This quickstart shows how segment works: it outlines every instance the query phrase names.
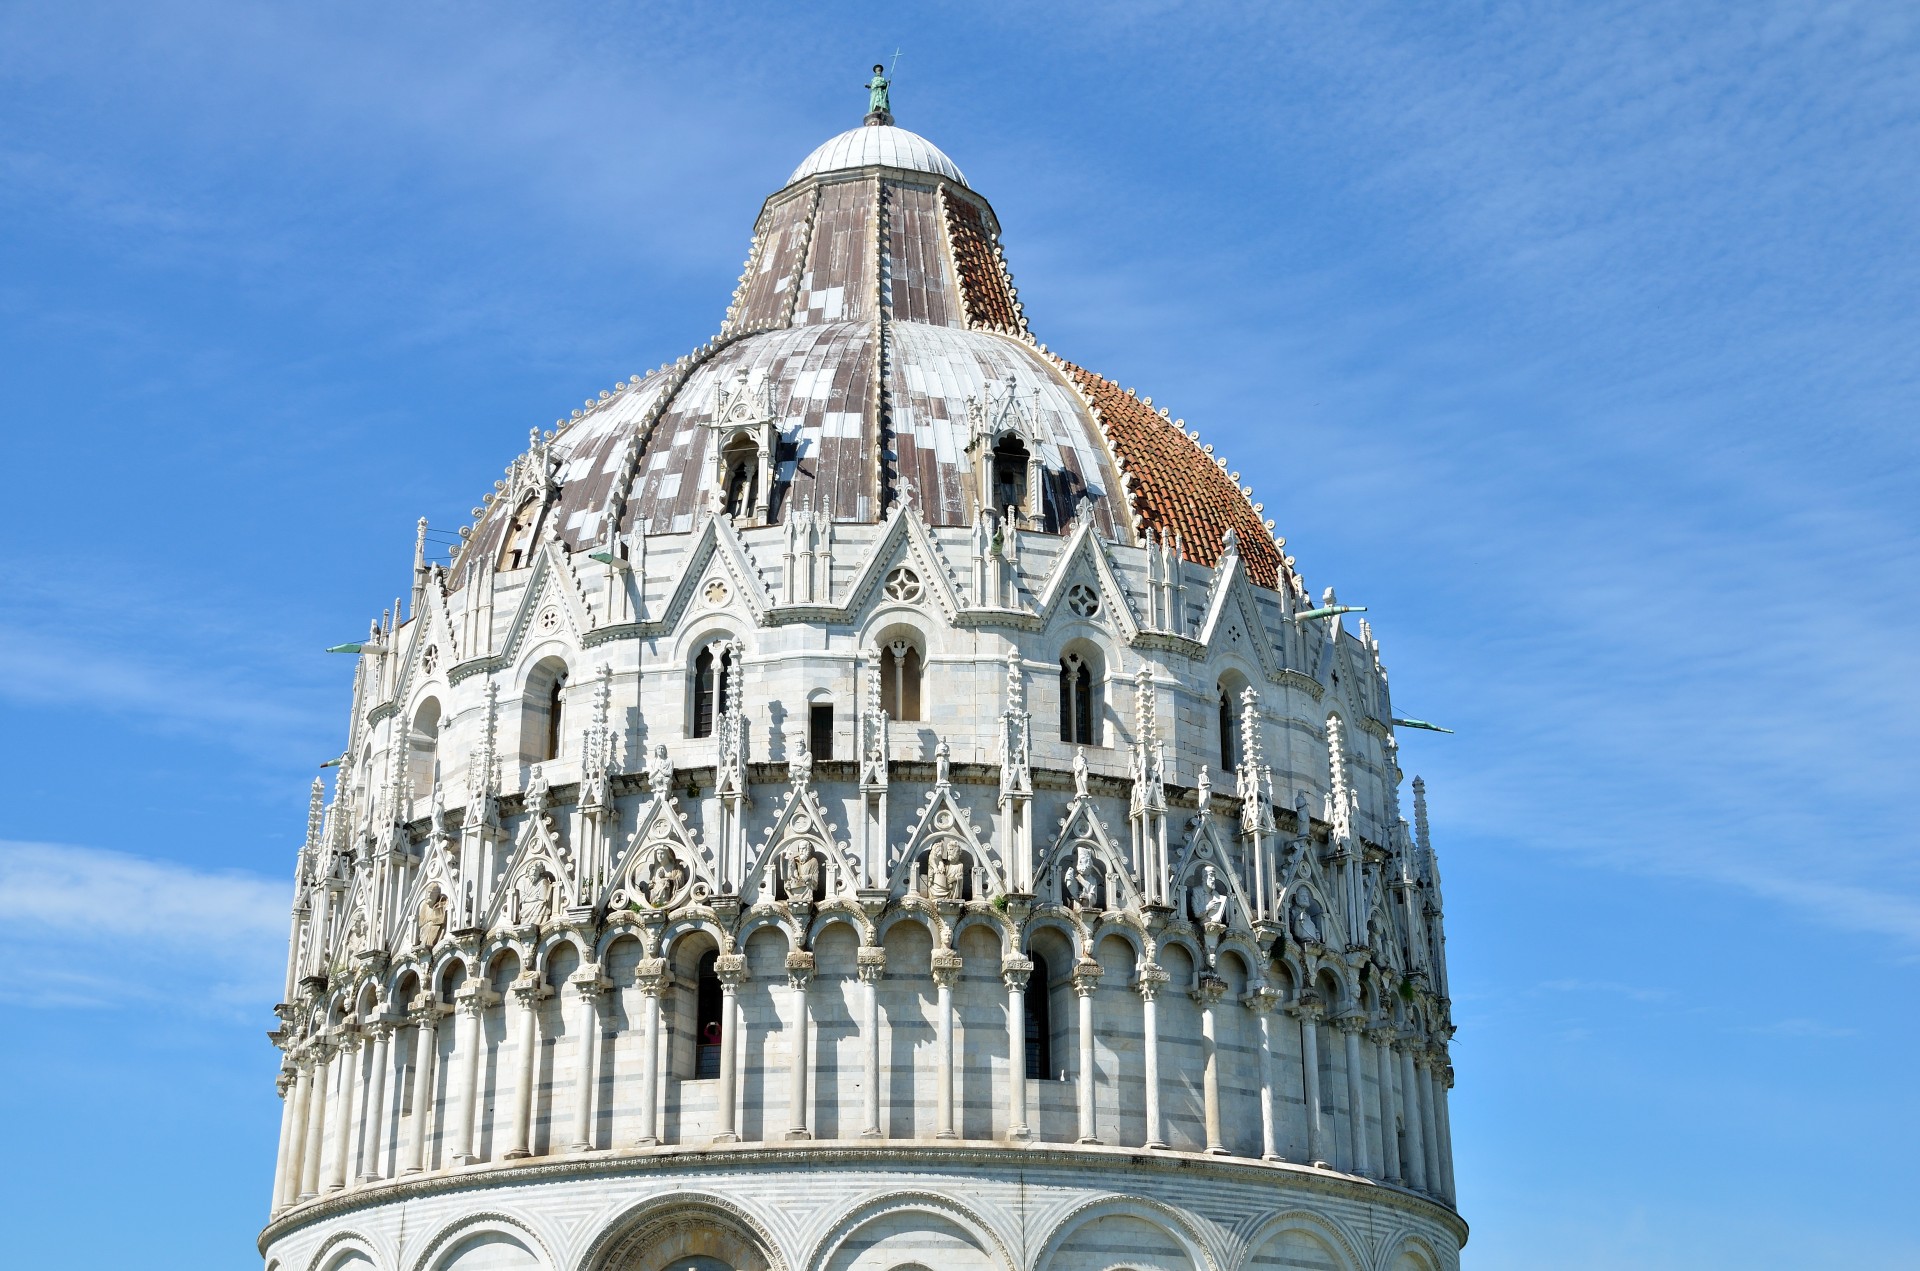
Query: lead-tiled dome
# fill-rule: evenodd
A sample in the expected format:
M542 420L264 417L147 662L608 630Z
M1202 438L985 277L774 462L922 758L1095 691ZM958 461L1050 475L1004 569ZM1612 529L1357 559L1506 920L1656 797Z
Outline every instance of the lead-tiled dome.
M704 510L728 510L742 526L781 524L796 507L841 522L875 523L908 500L931 527L965 527L1018 501L1022 528L1058 533L1085 517L1111 542L1177 538L1188 560L1213 565L1231 530L1252 581L1277 588L1286 567L1260 511L1226 468L1165 414L1112 382L1050 354L1032 338L1002 255L996 214L937 147L904 128L872 123L834 137L814 151L758 216L751 250L719 337L694 353L589 403L544 449L554 480L542 491L520 481L491 502L475 533L475 550L509 568L525 558L513 545L549 530L577 550L620 536L690 533ZM716 413L727 394L763 428L716 427ZM1026 457L1013 473L995 456L996 437Z

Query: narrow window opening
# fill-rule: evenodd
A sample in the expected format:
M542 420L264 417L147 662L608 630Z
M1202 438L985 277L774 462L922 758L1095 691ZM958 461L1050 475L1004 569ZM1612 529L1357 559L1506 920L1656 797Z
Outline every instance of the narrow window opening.
M1030 1079L1048 1079L1051 1075L1052 1067L1051 1056L1050 977L1045 959L1036 952L1029 955L1032 965L1025 1002L1024 1040L1025 1044L1025 1075Z
M1025 445L1018 438L1006 437L995 445L992 456L993 506L1004 515L1010 509L1017 511L1024 509L1028 493L1027 484L1030 455Z
M1060 723L1062 740L1073 744L1097 745L1096 726L1099 711L1091 668L1079 655L1070 653L1062 659L1060 677Z
M692 715L690 735L697 738L712 736L717 713L724 708L731 670L731 651L723 649L716 658L712 645L702 649L694 662Z
M547 727L543 752L541 760L551 760L559 758L563 740L563 711L566 676L562 671L554 676L547 696Z
M1231 691L1223 685L1219 687L1218 708L1219 750L1222 769L1232 770L1237 767L1239 760L1235 715Z
M703 955L697 964L695 1017L696 1059L694 1075L696 1079L718 1078L720 1072L721 1048L725 1041L722 1022L723 997L721 984L717 974L717 950L710 950Z
M829 760L833 758L834 713L832 703L812 703L809 708L808 746L813 758L817 761Z
M501 571L519 570L532 564L533 547L542 507L537 496L530 495L521 502L512 515L505 533L496 567Z
M890 719L897 721L917 721L922 718L921 709L923 661L919 649L902 639L887 646L882 651L882 707Z

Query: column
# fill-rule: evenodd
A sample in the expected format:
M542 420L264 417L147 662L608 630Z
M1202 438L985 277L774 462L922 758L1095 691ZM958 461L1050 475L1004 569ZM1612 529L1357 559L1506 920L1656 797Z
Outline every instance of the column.
M504 1159L525 1159L531 1156L531 1136L537 1067L539 1003L549 990L536 973L527 972L516 978L510 987L510 993L516 1004L516 1059L517 1073L508 1148L503 1154Z
M1436 1195L1441 1194L1443 1176L1439 1160L1437 1127L1434 1109L1434 1089L1431 1052L1422 1051L1416 1058L1417 1078L1420 1084L1422 1128L1425 1150L1427 1190Z
M335 1066L338 1071L338 1092L334 1104L333 1150L327 1168L323 1191L344 1189L351 1174L351 1152L357 1091L360 1084L359 1054L362 1038L350 1026L342 1029Z
M1146 1126L1146 1149L1167 1149L1162 1116L1157 1017L1157 993L1169 978L1169 972L1156 964L1148 963L1140 967L1135 987L1142 1000L1144 1074L1143 1079Z
M1325 1169L1328 1165L1320 1094L1317 1029L1321 1007L1315 1002L1298 1003L1290 1008L1300 1023L1303 1082L1308 1140L1307 1154L1311 1164Z
M810 1011L809 988L815 969L815 955L806 951L793 951L786 956L786 969L789 977L791 1012L793 1019L792 1052L790 1065L789 1106L789 1124L785 1137L790 1140L811 1139L809 1111L809 1071L813 1061L810 1033Z
M279 1075L277 1085L283 1100L283 1113L270 1212L275 1213L289 1204L298 1187L290 1187L290 1176L295 1173L300 1150L298 1139L304 1120L304 1104L308 1076L296 1061Z
M1338 1019L1337 1024L1344 1037L1347 1075L1347 1102L1352 1145L1352 1172L1363 1175L1371 1175L1366 1115L1367 1103L1364 1097L1364 1072L1361 1055L1360 1035L1365 1025L1364 1015L1348 1014Z
M428 1123L433 1107L434 1066L437 1049L437 1031L441 1010L439 1004L426 994L421 994L409 1014L415 1025L412 1045L413 1091L405 1174L421 1173L426 1166L428 1139Z
M1027 1123L1027 1083L1025 1046L1026 992L1033 965L1030 959L1023 957L1007 957L1001 963L1002 980L1007 990L1008 1085L1007 1137L1011 1140L1025 1140L1031 1137L1031 1130Z
M1368 1039L1373 1043L1378 1077L1377 1095L1382 1147L1381 1177L1390 1182L1400 1184L1404 1179L1400 1158L1394 1092L1396 1065L1391 1047L1392 1030L1383 1023L1367 1032Z
M962 960L959 954L950 949L940 949L932 954L932 974L936 984L937 1000L937 1080L936 1139L955 1139L954 1095L953 988L961 973Z
M1412 1037L1402 1037L1396 1045L1400 1055L1402 1102L1402 1113L1407 1134L1407 1157L1408 1185L1416 1190L1426 1191L1427 1183L1419 1088L1416 1076Z
M1448 1113L1449 1097L1448 1092L1452 1083L1452 1070L1443 1050L1436 1053L1434 1068L1434 1105L1436 1129L1436 1150L1438 1159L1441 1193L1450 1204L1456 1201L1451 1153L1450 1128Z
M1216 1024L1216 1007L1226 988L1225 982L1212 973L1202 972L1192 994L1201 1006L1201 1025L1203 1053L1203 1102L1206 1151L1215 1154L1227 1154L1221 1126Z
M577 969L567 982L574 990L574 1019L572 1030L577 1036L575 1079L569 1150L573 1152L591 1151L594 1146L593 1121L593 1099L597 1083L597 1055L599 1047L598 1001L608 985L598 964L588 963Z
M475 1141L474 1126L481 1056L484 1040L482 1021L487 1007L498 998L483 981L476 978L464 983L456 994L457 1021L453 1065L454 1081L448 1097L452 1108L448 1152L453 1165L462 1166L478 1163L480 1159L474 1152Z
M722 987L722 1035L718 1099L719 1129L714 1136L714 1142L732 1142L737 1140L736 1125L737 1056L740 1042L737 996L738 988L747 978L745 956L738 954L721 954L716 961L716 972Z
M641 1079L639 1132L636 1139L637 1145L650 1146L658 1143L658 1113L660 1097L661 996L670 982L664 958L650 958L640 962L637 983L643 994L644 1042Z
M384 1018L378 1018L369 1025L371 1041L367 1078L368 1095L361 1134L358 1171L354 1181L362 1183L376 1182L386 1176L381 1164L387 1108L387 1088L390 1076L390 1040L394 1025Z
M864 1123L860 1137L875 1139L885 1137L880 1118L881 1051L879 985L884 976L886 961L884 948L863 947L858 950L858 973L862 986L863 1025L862 1040L864 1063Z
M1093 999L1102 971L1098 963L1090 958L1084 958L1074 966L1073 985L1078 999L1079 1055L1077 1088L1079 1123L1078 1143L1099 1143L1095 1130L1095 1107L1096 1085Z
M331 1061L332 1043L321 1037L313 1043L306 1125L303 1136L303 1149L298 1192L301 1199L313 1198L320 1192L321 1161L325 1130L325 1115L328 1091L333 1069Z
M1278 1000L1278 992L1270 987L1262 987L1249 994L1244 1002L1255 1017L1259 1038L1258 1068L1260 1081L1260 1106L1262 1141L1262 1159L1272 1161L1283 1159L1278 1152L1273 1100L1274 1093L1272 1043L1272 1012Z

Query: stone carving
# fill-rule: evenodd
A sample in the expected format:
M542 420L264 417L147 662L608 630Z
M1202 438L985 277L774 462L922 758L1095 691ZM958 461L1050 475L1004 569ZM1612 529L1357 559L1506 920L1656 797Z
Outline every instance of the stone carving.
M417 943L421 949L431 951L446 933L449 904L447 896L439 884L435 882L429 884L417 910L416 919Z
M807 840L797 839L788 843L780 857L779 874L781 898L792 904L811 905L819 895L822 872L822 864L819 854Z
M1088 798L1088 769L1083 748L1076 748L1072 763L1072 771L1076 798Z
M647 766L646 774L650 790L656 795L664 795L670 791L674 773L674 768L666 747L663 743L655 746Z
M939 840L929 851L927 858L927 898L936 901L959 901L965 899L967 878L969 871L967 855L964 849L953 839Z
M645 869L644 895L649 906L658 909L667 908L679 894L687 878L687 871L671 848L661 844L651 849Z
M557 880L543 862L535 862L520 874L510 898L509 923L515 926L541 926L552 920L557 907Z
M1083 840L1077 844L1073 860L1066 872L1063 884L1064 900L1076 910L1096 910L1104 908L1103 887L1103 870L1094 855L1092 841Z
M1295 940L1304 945L1317 945L1323 941L1323 935L1315 915L1312 901L1303 890L1296 890L1291 897L1289 929Z
M1204 864L1192 877L1188 890L1188 903L1189 915L1193 920L1206 924L1225 924L1230 898L1228 891L1213 864Z

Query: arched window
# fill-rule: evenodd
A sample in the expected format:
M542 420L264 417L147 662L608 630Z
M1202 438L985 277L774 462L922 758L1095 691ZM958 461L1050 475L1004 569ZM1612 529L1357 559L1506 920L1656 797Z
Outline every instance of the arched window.
M1082 745L1098 745L1101 708L1098 685L1088 661L1077 652L1068 652L1060 662L1060 737L1065 742Z
M564 694L566 680L564 669L554 675L549 686L547 696L547 725L542 756L543 760L557 759L561 753L564 738L563 727Z
M724 501L727 515L737 518L750 516L755 513L758 499L759 457L756 448L749 438L737 437L723 453L723 465L726 476L725 480Z
M441 718L441 708L436 698L429 697L417 708L409 734L408 759L408 776L412 794L416 799L428 795L435 786L438 773L437 745Z
M1037 953L1029 953L1032 966L1025 997L1024 1045L1025 1051L1025 1076L1030 1079L1047 1079L1052 1076L1050 998L1050 975L1045 959Z
M1027 488L1030 454L1024 443L1018 437L1008 436L996 443L992 453L992 503L994 508L1004 515L1010 509L1025 511L1028 492Z
M531 565L537 531L543 506L537 495L528 495L515 509L503 538L496 568L501 571L516 570Z
M897 721L917 721L922 718L921 709L923 658L918 648L906 639L897 639L883 645L881 653L882 706L889 719Z
M705 737L713 735L717 714L724 710L732 666L732 651L723 644L709 644L701 650L694 663L690 736Z
M1220 766L1227 770L1234 770L1239 762L1238 727L1232 689L1223 681L1218 687L1218 721Z
M717 950L709 950L699 960L696 973L695 1030L695 1079L717 1078L720 1074L722 1046L725 1042L722 1014L723 996L721 983L717 974Z

